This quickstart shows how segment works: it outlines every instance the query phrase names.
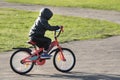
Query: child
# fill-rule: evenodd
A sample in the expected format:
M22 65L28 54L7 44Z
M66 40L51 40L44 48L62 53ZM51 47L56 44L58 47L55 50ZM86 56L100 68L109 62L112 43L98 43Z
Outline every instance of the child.
M52 11L51 10L47 8L42 8L44 9L41 9L39 17L38 17L30 31L29 36L32 41L36 42L36 44L40 49L40 47L44 47L44 50L42 54L41 53L41 58L44 59L52 57L51 56L47 54L47 51L51 42L51 39L47 37L44 36L46 31L46 30L55 31L53 30L57 30L61 27L57 26L52 26L48 23L48 19L49 21L50 19L53 15Z

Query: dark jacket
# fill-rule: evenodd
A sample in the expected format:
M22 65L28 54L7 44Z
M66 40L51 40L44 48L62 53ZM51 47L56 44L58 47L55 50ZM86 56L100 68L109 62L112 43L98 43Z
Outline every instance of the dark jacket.
M55 31L53 30L57 30L60 28L57 26L51 26L48 22L48 21L53 15L52 11L51 11L47 8L45 8L41 10L41 15L38 17L30 31L29 36L32 37L43 37L45 34L46 30Z

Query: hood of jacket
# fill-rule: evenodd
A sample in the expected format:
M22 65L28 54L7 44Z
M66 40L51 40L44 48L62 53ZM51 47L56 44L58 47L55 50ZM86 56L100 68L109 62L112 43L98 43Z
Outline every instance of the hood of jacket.
M52 11L51 10L47 8L43 8L42 10L41 8L40 15L41 17L47 20L49 20L53 15Z

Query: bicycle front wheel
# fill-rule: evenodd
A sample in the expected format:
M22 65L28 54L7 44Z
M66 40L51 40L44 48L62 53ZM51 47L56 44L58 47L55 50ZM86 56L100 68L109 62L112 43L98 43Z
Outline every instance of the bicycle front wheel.
M31 54L30 50L26 49L20 49L18 50L12 54L11 58L10 59L10 65L13 71L17 73L22 75L28 73L30 70L31 72L32 67L33 69L34 63L31 61L23 63L22 60L31 55Z
M62 48L62 51L65 58L65 61L61 59L60 58L60 53L59 55L60 50L58 48L58 52L57 50L56 52L53 59L53 63L56 69L61 72L68 72L73 69L74 65L75 67L76 59L74 54L70 49L64 48Z

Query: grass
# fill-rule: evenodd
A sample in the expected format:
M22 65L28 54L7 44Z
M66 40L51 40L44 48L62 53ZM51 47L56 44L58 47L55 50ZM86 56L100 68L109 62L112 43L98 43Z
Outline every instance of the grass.
M50 24L53 25L63 25L65 30L65 32L60 36L59 40L62 42L66 42L70 41L79 40L93 39L104 38L116 35L120 35L120 25L115 23L104 21L93 19L86 18L74 17L69 17L58 15L54 15L52 19L50 20ZM0 31L0 52L3 51L10 50L15 47L27 47L29 46L25 43L28 39L28 34L30 29L33 24L39 13L37 12L24 11L18 10L8 9L4 9L0 8ZM49 32L48 30L47 35L48 36L52 38L53 36L53 32Z
M97 9L114 10L120 11L120 0L5 0L9 2L26 3L24 4L28 3L26 4L38 4L43 5L58 6L73 7L90 8Z

